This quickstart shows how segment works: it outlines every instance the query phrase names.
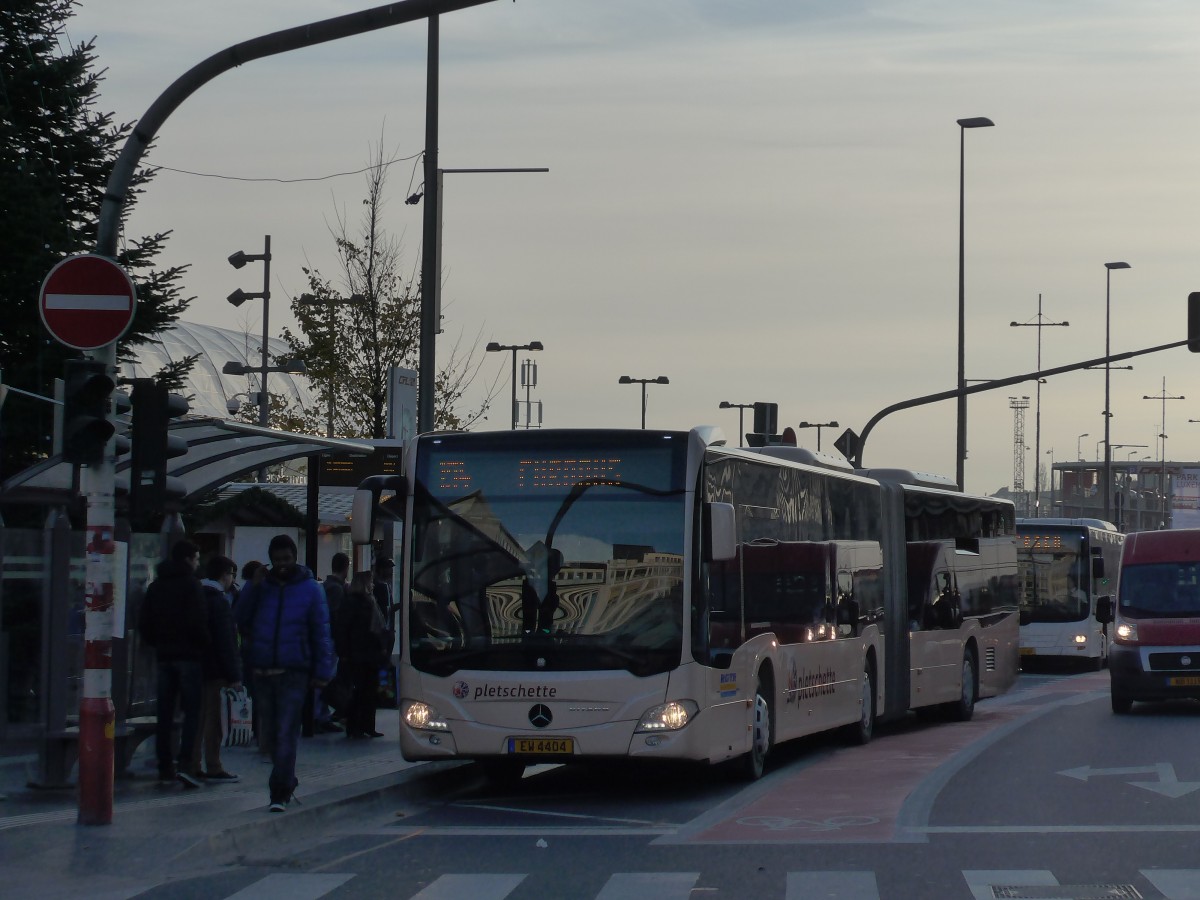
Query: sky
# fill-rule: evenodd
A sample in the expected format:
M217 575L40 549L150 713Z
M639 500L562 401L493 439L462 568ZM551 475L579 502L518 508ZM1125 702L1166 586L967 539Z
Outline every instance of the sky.
M987 116L996 126L965 133L965 302L967 379L997 379L1036 370L1039 328L1009 326L1039 321L1070 324L1040 329L1043 369L1104 356L1106 298L1114 354L1184 339L1187 297L1200 288L1196 218L1200 205L1200 7L1191 0L1009 0L1003 4L938 0L500 0L440 17L440 168L549 167L547 174L446 174L443 195L443 327L437 360L474 348L484 361L467 406L499 376L500 395L482 428L508 428L510 353L483 355L484 344L543 342L533 399L543 401L544 427L638 427L642 393L618 377L671 379L647 388L649 428L720 424L735 443L739 416L718 403L776 402L783 425L838 421L821 432L822 448L892 404L954 388L957 375L960 118ZM236 271L225 260L233 251L261 252L264 234L272 237L271 331L290 321L285 299L305 291L304 265L335 273L331 224L360 216L364 185L363 169L378 143L402 161L390 166L385 224L402 242L406 269L419 272L422 206L402 202L420 183L425 120L426 25L418 22L246 64L203 87L166 120L147 162L212 177L162 170L138 203L128 233L174 232L163 262L187 265L188 320L261 333L261 302L235 309L224 299L233 289L262 290L258 264ZM98 106L135 121L176 77L214 52L252 37L369 7L353 0L84 1L67 29L74 42L96 36L99 66L107 68ZM1043 383L1038 417L1034 382L970 397L966 489L988 493L1013 484L1016 456L1023 456L1025 486L1033 488L1035 464L1102 457L1104 372L1080 370ZM1138 358L1111 372L1113 459L1158 459L1165 424L1167 459L1200 460L1200 378L1200 358L1182 348ZM946 401L884 417L869 436L864 462L954 476L955 402ZM1010 398L1030 397L1019 455ZM1107 276L1112 260L1132 266Z

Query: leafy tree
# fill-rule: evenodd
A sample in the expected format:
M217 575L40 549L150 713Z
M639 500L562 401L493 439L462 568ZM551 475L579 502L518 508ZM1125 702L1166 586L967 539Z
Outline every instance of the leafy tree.
M73 44L65 28L78 0L6 0L0 19L0 305L5 310L0 332L0 366L5 384L45 396L53 394L53 380L62 375L64 360L80 355L48 337L38 314L38 289L49 270L65 256L94 249L99 208L111 168L132 126L95 109L103 70L96 71L95 39ZM170 231L139 238L124 238L118 260L134 278L139 306L133 324L118 346L118 357L127 360L133 347L146 343L180 317L192 299L182 297L180 280L186 266L155 269L155 261ZM7 476L49 454L53 416L50 404L11 393L4 404L2 475ZM170 387L179 388L192 361L184 360L160 374ZM124 211L126 215L151 174L139 169Z
M362 217L357 235L343 213L330 228L336 247L340 272L334 280L313 266L304 268L312 304L294 298L292 308L301 334L283 331L292 356L304 360L319 398L318 408L307 413L309 431L343 436L382 437L386 435L387 378L390 367L418 368L421 288L401 273L401 245L383 223L387 169L394 158L385 161L381 141L368 170ZM483 416L495 393L495 383L477 409L460 411L461 400L480 368L473 347L464 353L461 338L438 371L435 388L435 428L464 430Z

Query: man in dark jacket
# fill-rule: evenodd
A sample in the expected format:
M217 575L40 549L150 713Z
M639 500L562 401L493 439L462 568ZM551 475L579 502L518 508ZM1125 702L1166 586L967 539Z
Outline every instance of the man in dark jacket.
M235 611L255 681L255 701L259 711L261 728L269 735L273 766L269 781L271 812L284 812L297 783L295 769L304 698L311 687L325 686L334 674L335 662L329 624L328 606L321 586L306 567L298 566L296 544L288 535L276 535L268 545L272 568L266 578L245 588Z
M142 640L157 652L157 708L156 753L160 783L179 779L188 788L199 787L201 782L190 769L198 729L202 698L202 656L210 641L206 607L196 570L199 562L199 547L190 541L182 539L173 546L170 559L158 565L157 577L148 588L141 607L138 626ZM183 713L177 770L172 745L175 706L178 701Z
M334 554L331 560L331 572L322 584L328 604L331 626L346 592L350 561L347 554L339 552ZM313 699L314 731L321 733L340 733L344 729L334 720L335 710L331 709L321 689L314 689ZM335 711L339 716L344 716L344 709Z
M222 690L227 687L238 691L241 687L241 662L228 592L237 573L236 562L224 556L214 556L205 563L205 577L201 582L206 604L211 641L202 660L203 681L201 723L193 751L191 771L209 783L230 783L238 781L238 776L225 771L221 758L222 729L221 722ZM202 752L206 768L201 767Z

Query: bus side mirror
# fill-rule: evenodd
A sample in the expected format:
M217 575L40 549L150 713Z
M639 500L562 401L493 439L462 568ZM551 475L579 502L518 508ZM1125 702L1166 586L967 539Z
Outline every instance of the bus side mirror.
M1105 596L1097 599L1096 604L1096 619L1101 624L1107 624L1112 622L1114 617L1111 597Z
M376 494L373 490L360 488L356 490L353 499L350 525L352 543L357 546L362 545L368 545L372 542L374 529L374 514L376 502Z
M706 556L709 561L721 561L735 558L737 553L736 516L735 508L732 504L720 502L712 502L705 505L708 522L708 551Z

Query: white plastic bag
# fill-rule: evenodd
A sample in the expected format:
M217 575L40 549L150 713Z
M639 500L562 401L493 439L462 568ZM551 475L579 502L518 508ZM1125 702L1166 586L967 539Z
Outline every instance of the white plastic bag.
M223 747L248 746L253 743L253 725L252 702L245 687L238 690L222 688L220 708Z

